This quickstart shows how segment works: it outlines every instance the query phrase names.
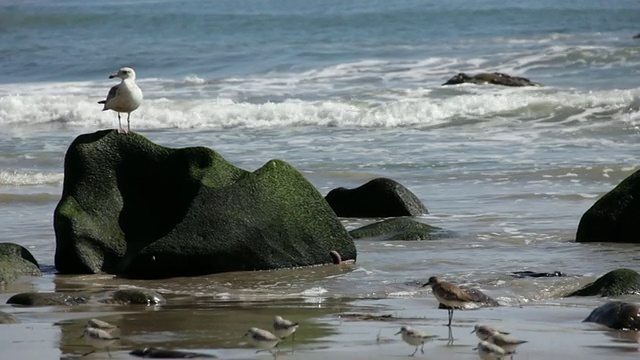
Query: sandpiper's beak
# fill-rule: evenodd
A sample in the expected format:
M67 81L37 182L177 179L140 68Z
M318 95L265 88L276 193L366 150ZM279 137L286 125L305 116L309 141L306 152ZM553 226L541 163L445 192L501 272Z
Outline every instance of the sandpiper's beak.
M432 283L428 282L424 284L420 287L424 287L432 285L430 284Z
M478 346L472 349L473 350L478 350Z
M244 334L241 338L247 337L249 334L249 332L248 332Z
M394 334L395 335L401 334L402 332L402 330L400 330L400 331Z
M476 332L477 330L475 327L470 334L472 334Z

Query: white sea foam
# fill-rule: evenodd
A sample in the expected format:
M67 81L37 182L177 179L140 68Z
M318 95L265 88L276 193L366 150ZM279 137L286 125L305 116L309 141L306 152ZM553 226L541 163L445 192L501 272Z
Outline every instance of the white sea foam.
M640 115L626 111L629 105L640 92L636 90L622 90L586 92L552 89L506 89L477 86L466 87L456 96L443 97L429 92L406 92L403 99L391 100L371 99L367 101L334 100L310 101L294 99L275 102L251 103L222 98L189 100L149 99L132 116L132 128L136 129L258 127L322 126L371 127L428 127L446 124L463 124L467 121L486 123L489 127L493 125L504 125L506 119L532 122L532 128L549 126L549 119L551 124L566 124L564 131L572 131L572 124L581 123L585 126L610 126L610 122L594 121L603 111L611 113L615 122L623 122L629 127L636 127L640 122ZM115 112L103 112L90 97L75 95L11 95L0 97L0 126L23 127L47 123L89 128L115 127L117 122Z
M64 177L64 175L60 173L50 173L32 172L13 170L4 170L0 170L0 186L27 186L51 184L62 184Z

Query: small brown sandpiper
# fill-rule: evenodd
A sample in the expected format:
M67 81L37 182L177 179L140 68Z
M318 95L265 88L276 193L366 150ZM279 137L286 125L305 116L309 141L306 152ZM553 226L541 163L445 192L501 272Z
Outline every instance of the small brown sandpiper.
M451 326L454 308L460 307L464 307L466 304L475 301L466 292L454 284L442 281L437 276L432 276L422 287L430 286L435 297L440 303L448 307L448 322L447 326Z

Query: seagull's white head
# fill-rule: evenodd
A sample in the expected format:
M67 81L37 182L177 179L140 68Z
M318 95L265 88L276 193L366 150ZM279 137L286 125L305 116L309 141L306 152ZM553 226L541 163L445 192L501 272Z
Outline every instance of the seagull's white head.
M110 80L111 78L115 78L117 77L123 79L131 79L135 80L136 76L135 72L132 68L128 67L123 67L116 73L109 76Z

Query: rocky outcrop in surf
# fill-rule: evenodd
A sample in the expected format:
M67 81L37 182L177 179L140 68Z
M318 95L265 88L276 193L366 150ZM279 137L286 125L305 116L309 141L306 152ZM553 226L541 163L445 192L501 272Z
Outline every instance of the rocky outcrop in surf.
M331 190L325 198L335 213L341 217L357 217L361 218L384 217L416 216L428 213L427 209L417 196L401 184L394 180L386 178L376 178L354 189L349 189L342 187Z
M636 294L640 292L640 274L634 270L630 269L620 268L609 272L602 276L592 283L588 284L582 288L569 294L568 296L598 296L609 297L633 294Z
M640 242L640 197L640 169L629 176L613 189L596 201L593 206L586 211L581 218L578 227L576 237L576 242L609 242L636 243Z
M496 72L492 73L481 73L474 75L469 75L465 73L459 73L441 85L454 85L466 83L479 84L490 84L514 87L535 86L543 86L540 84L532 81L526 78L513 76L503 73Z
M134 278L158 278L199 275L231 271L276 269L332 263L329 251L336 250L346 259L356 259L356 249L353 241L323 197L299 172L284 161L272 160L256 171L250 172L235 167L211 149L200 147L174 149L160 146L135 133L123 136L109 130L78 136L70 146L65 157L63 194L54 214L56 242L55 265L60 274L75 274L104 272Z
M396 218L388 219L361 227L350 231L350 235L355 239L374 239L384 241L391 241L395 240L412 241L431 240L445 238L455 236L452 232L406 217Z
M600 324L608 327L612 329L623 330L629 330L636 331L640 330L640 308L639 304L620 301L610 301L593 310L591 313L583 322L590 322Z
M20 245L12 243L0 243L0 287L14 281L22 276L41 276L41 272L38 263L31 253L27 249Z

